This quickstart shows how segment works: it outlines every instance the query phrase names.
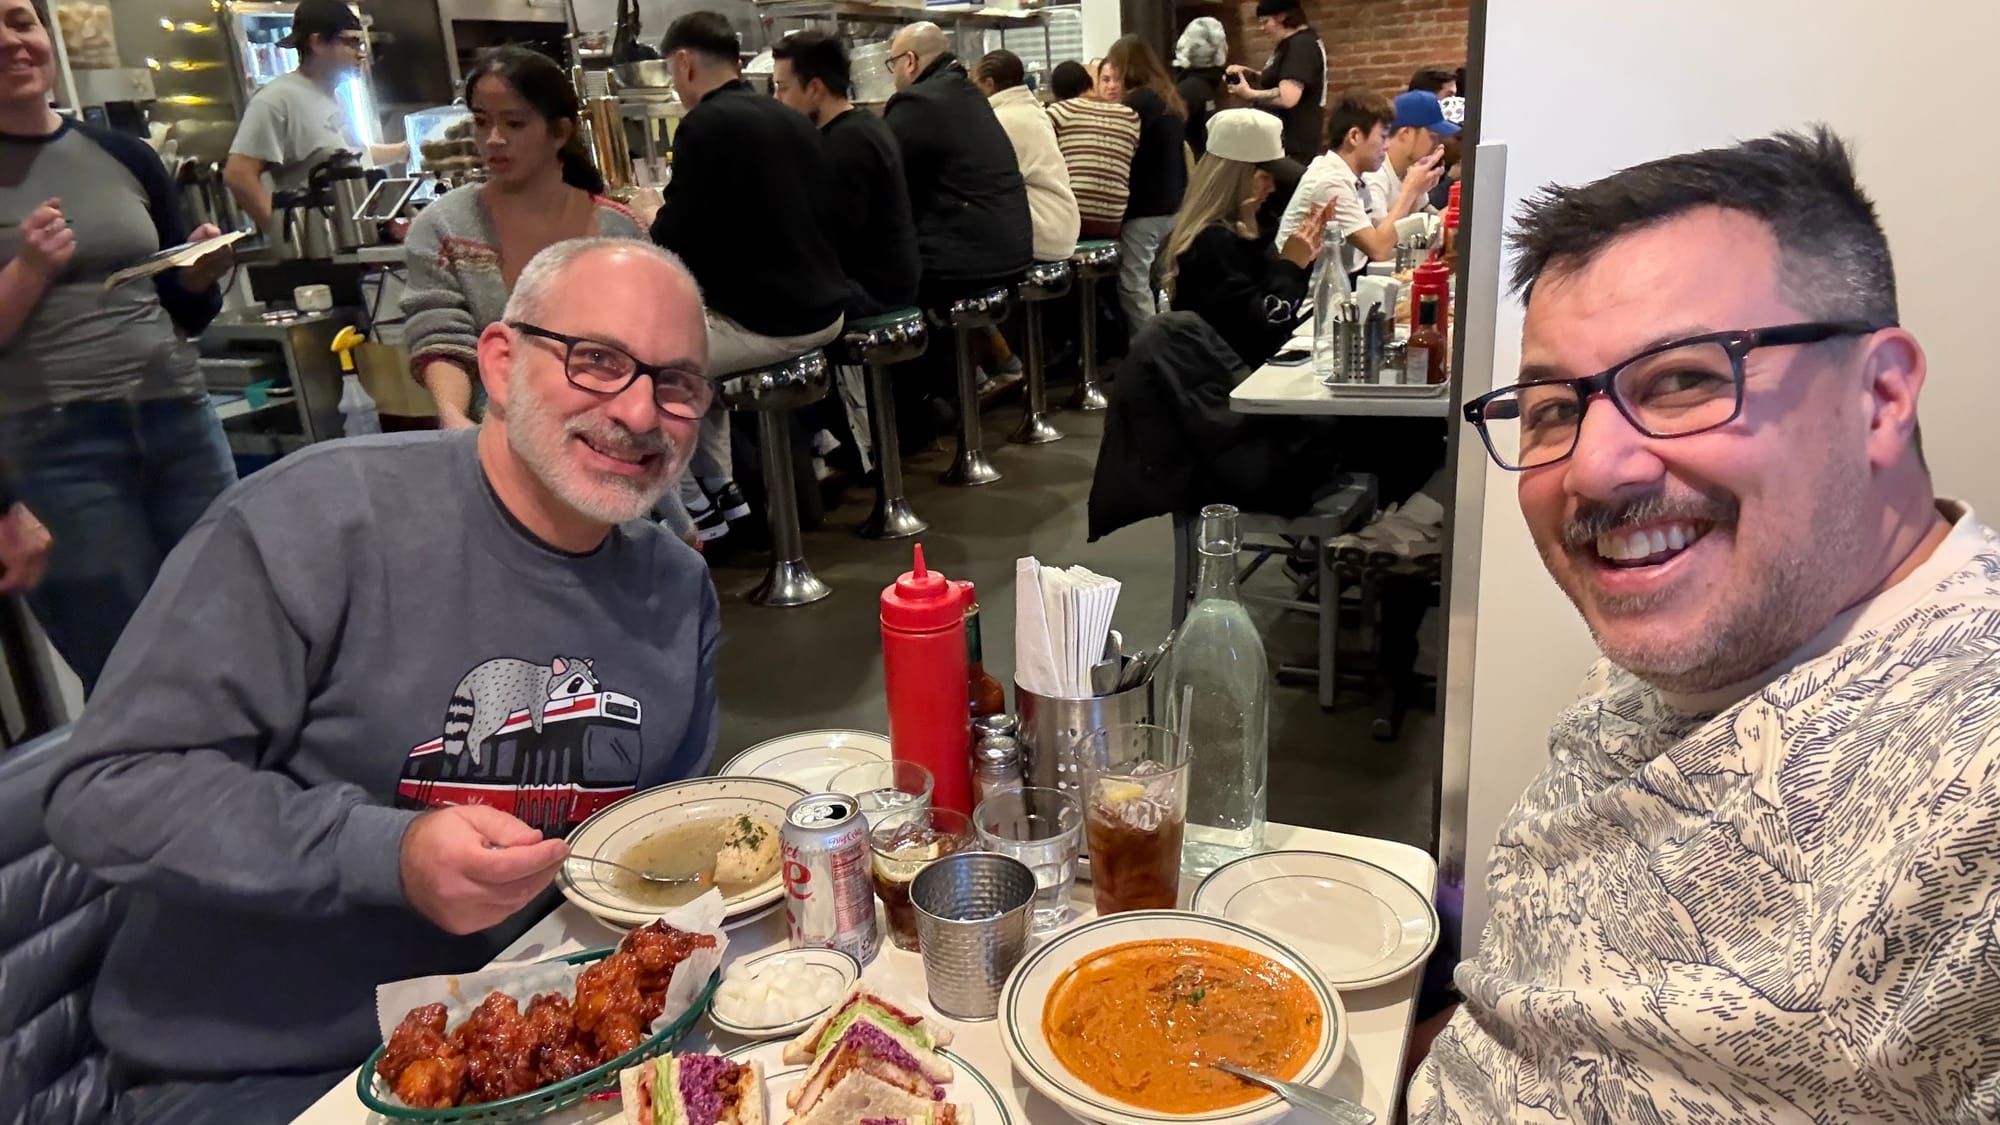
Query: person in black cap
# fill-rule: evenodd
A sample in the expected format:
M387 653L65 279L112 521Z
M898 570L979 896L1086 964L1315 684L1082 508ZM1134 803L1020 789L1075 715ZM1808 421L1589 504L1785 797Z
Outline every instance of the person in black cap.
M260 229L269 229L273 192L302 188L312 167L338 150L361 152L364 148L335 93L342 81L359 69L367 41L361 19L345 0L301 0L293 15L292 29L278 44L298 52L298 69L271 80L251 98L232 143L223 177L237 203ZM408 145L366 145L367 156L377 164L401 162L408 158Z
M1257 0L1258 26L1274 43L1272 54L1261 74L1239 64L1228 67L1228 81L1233 91L1251 104L1278 115L1283 124L1283 142L1286 156L1303 163L1312 160L1320 152L1322 115L1325 102L1327 64L1323 46L1316 32L1306 24L1299 0Z

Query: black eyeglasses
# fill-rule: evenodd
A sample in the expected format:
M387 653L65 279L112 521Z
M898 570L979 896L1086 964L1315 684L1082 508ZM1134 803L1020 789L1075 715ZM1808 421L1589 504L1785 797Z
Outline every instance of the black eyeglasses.
M618 395L643 375L653 379L655 404L662 413L688 420L701 420L714 398L714 384L699 371L682 366L644 364L616 345L591 338L558 333L526 322L509 321L507 326L524 335L548 340L564 346L564 373L571 384L579 389L608 397Z
M1757 348L1813 344L1840 337L1865 335L1889 326L1852 322L1812 322L1745 330L1710 333L1656 345L1596 375L1576 379L1531 381L1497 389L1464 405L1464 417L1477 428L1491 456L1504 470L1521 471L1561 462L1573 454L1590 398L1602 393L1638 432L1655 439L1689 436L1725 426L1741 415L1745 358Z

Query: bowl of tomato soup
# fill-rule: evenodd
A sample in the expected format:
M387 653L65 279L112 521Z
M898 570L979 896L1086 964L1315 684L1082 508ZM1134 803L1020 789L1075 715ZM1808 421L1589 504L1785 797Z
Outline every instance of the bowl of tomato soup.
M1178 911L1134 911L1102 918L1057 934L1022 961L1004 986L1000 1003L1003 1041L1011 1061L1029 1085L1081 1120L1107 1125L1198 1122L1207 1125L1252 1125L1282 1118L1288 1108L1274 1096L1211 1066L1220 1060L1307 1085L1322 1086L1335 1070L1345 1048L1346 1022L1340 999L1303 957L1278 941L1241 923Z

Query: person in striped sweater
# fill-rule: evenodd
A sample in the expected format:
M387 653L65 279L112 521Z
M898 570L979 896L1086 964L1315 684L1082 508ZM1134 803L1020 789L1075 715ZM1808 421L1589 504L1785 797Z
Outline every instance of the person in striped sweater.
M1093 80L1084 66L1072 60L1058 64L1049 77L1050 87L1057 100L1047 108L1080 214L1080 236L1085 239L1117 239L1127 205L1132 158L1138 143L1140 125L1137 113L1123 104L1090 98Z

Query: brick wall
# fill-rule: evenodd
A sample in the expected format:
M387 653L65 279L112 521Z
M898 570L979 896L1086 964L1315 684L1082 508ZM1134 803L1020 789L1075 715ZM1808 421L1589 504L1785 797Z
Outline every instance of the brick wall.
M1303 0L1307 20L1323 39L1329 61L1329 98L1354 85L1376 89L1391 97L1404 91L1410 74L1423 66L1457 67L1466 63L1470 0ZM1238 0L1224 5L1203 5L1200 12L1184 6L1180 9L1181 27L1195 14L1214 14L1226 25L1232 48L1231 59L1260 69L1269 56L1270 44L1257 26L1254 0Z

